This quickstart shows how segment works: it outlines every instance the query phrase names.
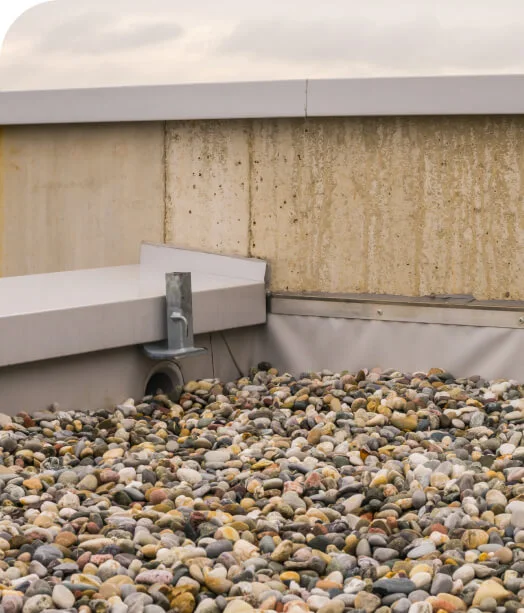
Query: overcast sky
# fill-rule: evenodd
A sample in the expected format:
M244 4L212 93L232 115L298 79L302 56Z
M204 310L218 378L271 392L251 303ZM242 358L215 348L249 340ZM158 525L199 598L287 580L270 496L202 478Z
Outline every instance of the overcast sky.
M22 15L7 32L0 56L0 89L29 89L170 83L365 76L493 73L524 73L524 0L118 0L56 0L40 3L36 0L0 0L0 38L22 9L35 5Z

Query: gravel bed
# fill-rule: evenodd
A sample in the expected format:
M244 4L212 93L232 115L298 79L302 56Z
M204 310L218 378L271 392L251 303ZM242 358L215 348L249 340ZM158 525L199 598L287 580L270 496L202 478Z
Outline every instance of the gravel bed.
M56 610L83 613L248 613L258 610L286 613L344 613L450 613L459 612L524 613L524 388L515 381L485 381L478 377L459 379L439 369L414 374L377 370L343 373L282 374L262 363L247 377L225 384L213 379L189 382L176 396L157 395L136 402L130 399L111 410L68 412L55 407L33 415L0 416L0 613L37 613Z

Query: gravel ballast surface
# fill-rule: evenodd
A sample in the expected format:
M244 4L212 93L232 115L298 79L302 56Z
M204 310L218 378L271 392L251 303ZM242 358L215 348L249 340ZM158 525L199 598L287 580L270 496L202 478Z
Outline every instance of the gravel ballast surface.
M340 613L352 611L385 613L524 612L524 387L514 381L485 381L478 377L458 379L440 369L410 374L376 370L353 373L318 372L292 377L262 364L247 377L225 384L213 379L189 382L178 396L159 395L94 412L67 412L55 407L32 415L0 416L0 613L37 613L56 610L101 613L248 613L258 610L286 613Z

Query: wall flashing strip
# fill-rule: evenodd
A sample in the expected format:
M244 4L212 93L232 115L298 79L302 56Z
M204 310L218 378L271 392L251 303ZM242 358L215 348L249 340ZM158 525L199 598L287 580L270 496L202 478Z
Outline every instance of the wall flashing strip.
M268 309L272 314L293 315L398 322L454 325L465 326L524 329L524 302L508 301L479 301L467 296L427 297L415 298L396 296L306 294L283 294L274 293L268 299Z

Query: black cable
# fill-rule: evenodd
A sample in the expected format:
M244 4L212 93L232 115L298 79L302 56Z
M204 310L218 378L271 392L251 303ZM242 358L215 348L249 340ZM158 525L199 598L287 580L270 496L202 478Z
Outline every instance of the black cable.
M228 350L230 356L240 376L240 377L244 377L244 375L237 362L227 341L223 332L220 332L221 336Z

